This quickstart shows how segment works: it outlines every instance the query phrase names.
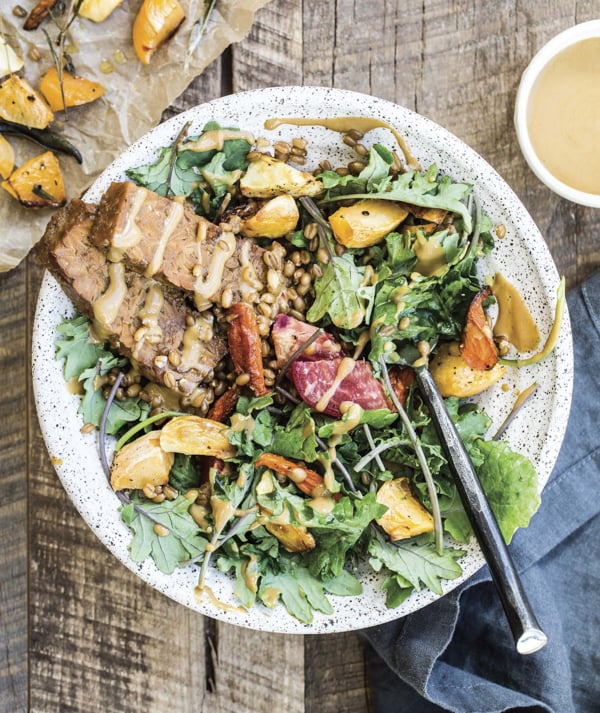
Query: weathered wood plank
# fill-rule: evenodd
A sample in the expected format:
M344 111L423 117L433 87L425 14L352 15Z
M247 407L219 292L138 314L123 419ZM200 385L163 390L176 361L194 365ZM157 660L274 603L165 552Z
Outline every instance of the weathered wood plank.
M27 303L25 264L11 272L0 275L0 405L0 451L2 455L0 470L0 528L2 547L0 573L0 676L0 712L7 713L26 709L27 703L27 545L26 508L28 451L27 444L27 400L28 396L26 323L25 318Z
M251 631L219 623L215 670L216 677L214 694L207 694L202 709L203 713L237 713L244 711L251 713L272 713L277 710L292 713L304 712L304 669L302 637Z
M232 47L233 66L232 71L232 91L238 92L261 87L281 85L298 85L302 83L303 40L302 27L302 0L274 0L256 12L253 25L247 37L240 43Z
M363 647L356 632L334 634L305 637L305 668L306 672L305 713L366 713L369 709L369 693L365 667Z

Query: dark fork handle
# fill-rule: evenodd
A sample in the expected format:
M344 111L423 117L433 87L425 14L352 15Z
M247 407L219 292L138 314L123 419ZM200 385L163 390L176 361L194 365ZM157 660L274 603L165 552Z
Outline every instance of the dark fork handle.
M517 651L522 654L532 653L546 646L547 638L539 626L528 600L510 554L475 470L430 372L425 368L416 369L416 379L422 395L428 406L449 465L456 482L462 502L489 568L516 643Z

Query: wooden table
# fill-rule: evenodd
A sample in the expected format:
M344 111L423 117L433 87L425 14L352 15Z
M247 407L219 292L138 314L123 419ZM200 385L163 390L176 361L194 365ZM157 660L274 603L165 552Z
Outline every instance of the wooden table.
M369 692L360 640L355 633L301 637L257 633L218 623L190 612L139 581L101 545L72 506L56 476L41 437L31 390L29 359L32 321L42 270L29 258L13 271L0 275L0 415L1 421L0 502L0 712L43 711L182 713L194 711L268 713L361 713L369 710ZM170 114L217 96L263 86L285 84L333 86L361 91L402 104L444 125L487 159L516 191L544 234L558 266L572 287L600 265L600 211L576 206L551 194L529 171L519 151L511 118L519 76L537 49L554 34L576 23L600 16L598 0L527 0L521 3L375 0L367 3L348 0L274 0L258 12L249 36L212 65L171 108Z

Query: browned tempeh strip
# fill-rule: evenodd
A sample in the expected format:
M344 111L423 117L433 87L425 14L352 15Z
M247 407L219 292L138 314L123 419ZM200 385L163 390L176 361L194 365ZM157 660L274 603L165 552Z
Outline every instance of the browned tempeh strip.
M245 240L246 247L230 233L225 232L178 201L169 199L129 182L113 182L104 194L100 202L92 231L92 241L97 245L106 247L115 259L123 260L131 269L177 287L195 296L199 307L206 307L213 303L219 303L224 290L231 291L234 303L243 300L243 262L248 263L256 284L264 285L266 280L266 267L263 257L264 250L252 241Z
M100 337L107 340L123 355L129 357L146 377L188 397L198 385L211 378L211 372L227 351L226 338L217 331L210 315L201 315L187 305L183 294L142 275L128 270L120 263L110 263L104 250L90 242L90 232L97 208L76 199L53 215L42 239L34 249L35 257L49 269L80 312L92 319Z

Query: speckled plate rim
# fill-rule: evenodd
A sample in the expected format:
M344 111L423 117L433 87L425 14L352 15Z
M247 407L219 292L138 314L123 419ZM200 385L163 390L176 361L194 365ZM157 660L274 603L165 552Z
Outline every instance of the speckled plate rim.
M301 135L309 139L309 154L315 163L327 156L348 160L351 154L338 135L320 127L282 127L269 133L263 129L264 119L274 116L373 116L393 124L406 138L413 152L425 167L433 162L456 179L473 183L493 223L506 225L506 236L483 265L484 275L500 271L519 286L545 338L552 323L559 276L543 238L519 199L492 167L458 138L428 119L391 102L350 91L315 87L273 87L232 95L195 107L161 124L129 148L106 169L86 194L86 200L96 201L112 180L124 180L124 169L153 161L159 148L170 144L188 121L191 133L198 132L208 120L248 129L273 141ZM315 613L312 623L304 625L289 615L282 605L270 610L259 604L247 612L238 611L230 577L213 568L208 582L218 599L233 607L226 611L204 599L197 601L193 595L198 573L192 566L164 576L149 559L139 565L130 560L127 549L132 536L118 515L118 500L109 487L99 461L97 435L81 433L82 420L77 412L78 397L70 393L62 377L61 364L54 359L56 327L64 316L72 314L73 307L52 277L46 272L39 295L32 338L33 389L42 433L58 476L80 514L103 543L121 562L152 587L195 611L235 625L271 632L304 634L349 631L377 625L408 614L436 600L439 596L428 590L416 592L395 610L386 608L379 575L362 571L363 593L355 598L331 596L334 614ZM510 370L504 381L477 399L493 420L492 433L507 415L517 393L535 380L540 387L526 409L512 422L507 437L513 447L531 458L538 472L540 491L547 481L563 439L570 405L573 375L573 359L570 324L567 316L554 354L539 366ZM484 560L476 542L471 541L460 561L464 574L458 579L442 583L444 595L483 567ZM388 131L378 129L367 135L366 143L381 142L391 146L393 140Z

